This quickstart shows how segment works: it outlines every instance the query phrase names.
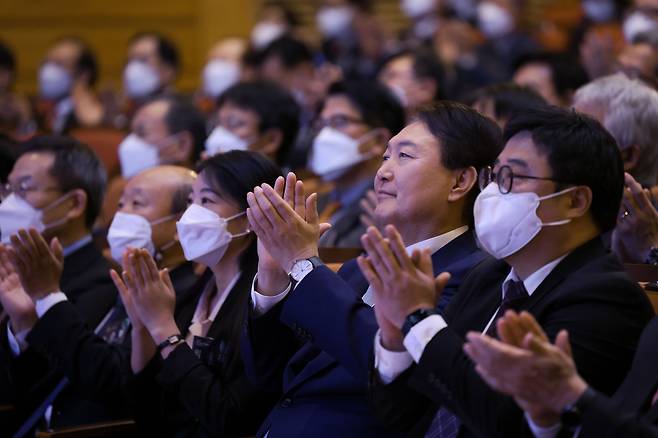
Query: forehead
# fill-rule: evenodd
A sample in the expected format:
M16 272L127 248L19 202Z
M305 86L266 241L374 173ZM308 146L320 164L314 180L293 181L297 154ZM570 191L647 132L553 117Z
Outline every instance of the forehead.
M160 123L164 124L164 120L167 114L169 107L170 103L163 101L157 101L145 105L139 110L135 116L133 123L136 124L147 122L150 123Z
M393 70L397 71L404 70L408 70L412 69L413 65L413 58L409 55L405 55L403 56L399 56L387 63L385 67L385 71L389 71Z
M252 119L257 123L260 119L258 114L254 111L240 107L232 103L227 101L220 107L218 111L218 115L220 118L225 117L238 117L243 118Z
M48 52L48 58L52 60L63 61L71 61L71 62L77 58L80 52L80 46L76 43L72 41L62 41L55 44Z
M342 114L358 118L362 116L360 112L347 96L338 94L329 96L325 101L322 111L322 116L326 118L333 115Z
M389 145L394 148L398 147L402 147L407 143L414 143L418 148L430 150L435 150L440 155L439 141L429 130L425 124L419 121L415 121L404 128L389 141Z
M27 179L48 182L56 183L56 182L49 172L54 162L54 155L50 153L42 153L37 152L33 153L26 153L20 156L16 162L9 177L10 181L14 183Z
M530 133L526 131L517 134L513 137L509 139L498 158L497 163L501 165L509 165L516 168L523 167L538 174L543 173L547 174L541 176L547 176L550 169L546 155L535 144Z
M157 48L157 43L155 38L151 36L146 36L140 38L135 41L129 46L128 53L129 57L144 57L156 54Z

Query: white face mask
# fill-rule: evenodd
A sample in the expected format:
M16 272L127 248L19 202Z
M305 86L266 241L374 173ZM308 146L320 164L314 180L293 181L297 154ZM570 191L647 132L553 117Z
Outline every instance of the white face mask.
M149 64L145 62L137 60L133 60L128 63L124 70L124 85L127 95L132 98L140 98L148 96L154 93L160 86L160 79L156 70Z
M238 234L232 235L227 229L228 222L233 219L242 216L245 212L226 218L222 218L214 212L197 204L191 204L176 224L180 242L187 260L196 262L208 267L215 266L222 258L233 238L249 234L249 230Z
M402 107L407 108L409 104L407 94L404 88L398 85L390 85L389 88Z
M240 75L240 67L236 63L222 60L212 60L204 66L203 75L203 89L205 94L214 98L216 98L231 86L238 82Z
M43 212L57 205L69 195L67 194L63 195L44 208L38 210L22 198L12 193L0 203L0 243L9 244L11 236L17 234L20 229L25 229L34 228L41 233L50 228L66 223L67 219L66 217L45 225L42 221Z
M477 8L477 14L479 26L483 34L489 38L494 38L502 36L513 30L514 26L514 21L510 12L498 5L492 2L484 1L479 4Z
M128 179L135 175L143 170L157 166L160 162L159 155L159 151L157 147L145 141L135 134L129 134L120 144L118 150L118 155L123 178Z
M652 31L658 28L658 23L640 11L635 11L626 18L623 23L623 33L625 38L628 43L632 42L636 36L642 33Z
M117 212L108 231L107 239L111 250L112 259L120 263L125 252L129 248L139 248L146 249L152 256L156 256L156 249L152 239L152 226L165 222L179 216L176 214L170 215L149 223L144 217L136 214ZM172 245L165 245L166 248Z
M615 14L615 5L613 1L609 0L583 0L582 7L585 14L589 19L595 22L604 22L613 19Z
M325 7L319 10L316 16L316 21L319 29L324 36L330 38L336 37L340 35L349 28L353 17L353 10L347 6L340 7Z
M359 139L355 139L333 128L327 126L323 128L315 138L313 142L311 155L309 163L309 168L316 174L320 176L327 181L332 181L343 175L351 168L355 165L372 157L372 154L368 153L364 154L359 151L359 146L370 138L375 131L366 134Z
M264 21L255 25L251 33L251 43L255 49L262 49L268 46L272 42L284 34L286 29L283 25L276 23Z
M541 231L542 227L563 225L569 223L572 219L568 219L547 223L543 223L536 213L541 201L559 196L577 189L573 187L542 197L533 192L526 192L501 194L497 183L490 183L477 197L474 207L474 215L476 235L482 249L497 259L502 259L519 251L524 247Z
M436 4L436 0L401 0L400 8L404 12L406 16L413 19L429 13L435 10Z
M47 99L59 99L69 94L72 84L72 78L69 72L59 65L51 62L47 62L42 65L39 71L38 78L40 95Z
M215 155L218 153L222 153L234 150L247 150L250 144L250 143L234 134L228 130L221 126L217 126L213 130L205 142L205 148L209 155Z

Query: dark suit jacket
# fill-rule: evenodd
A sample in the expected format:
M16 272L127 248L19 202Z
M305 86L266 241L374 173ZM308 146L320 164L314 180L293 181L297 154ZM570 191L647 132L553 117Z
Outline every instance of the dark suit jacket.
M360 248L362 246L360 240L361 236L365 233L366 227L361 221L360 216L363 211L359 203L365 196L368 190L372 190L372 179L370 184L363 187L358 197L351 203L347 205L343 205L331 218L332 227L323 234L320 239L319 244L322 247ZM322 211L327 204L331 202L331 194L327 194L318 200L318 205L319 211Z
M83 315L72 301L65 301L55 305L39 319L27 337L27 342L31 347L44 353L57 365L59 370L71 381L69 389L61 394L54 403L54 410L59 414L51 420L52 427L60 427L128 417L126 395L123 390L125 383L131 376L130 359L130 335L126 336L121 344L113 345L107 343L94 333L95 326L87 323ZM187 288L196 281L192 263L188 262L171 271L172 284L176 290ZM92 402L97 409L93 416L85 417L88 412L83 409ZM123 306L118 298L114 306Z
M495 436L506 437L521 436L528 433L522 413L513 400L490 389L475 371L472 362L462 351L464 335L471 330L482 331L500 304L502 283L511 269L503 261L491 261L483 264L469 276L446 311L445 318L449 326L440 332L427 344L419 363L389 385L374 385L372 389L373 401L380 416L392 427L413 430L412 436L422 436L440 405L445 405L463 421L460 436ZM614 393L628 371L641 331L654 313L645 294L626 274L615 256L605 251L600 239L596 238L578 248L562 260L518 310L528 310L538 321L552 340L562 328L569 331L575 361L582 376L595 388L607 394Z
M283 388L284 395L265 421L259 432L260 437L269 431L268 438L290 437L385 436L393 435L379 424L371 413L367 398L367 386L373 347L373 338L378 328L373 310L360 299L369 286L354 260L345 264L337 275L324 266L315 269L280 303L263 316L250 318L242 338L243 356L248 373L263 388ZM432 257L435 273L446 270L454 274L446 291L446 300L452 296L468 271L485 257L476 246L472 232L467 232L436 252Z
M130 392L134 395L136 417L144 433L154 436L225 436L229 437L253 435L281 392L259 391L246 377L240 355L238 339L249 298L254 271L243 273L225 301L207 333L207 337L213 338L213 344L221 354L222 359L213 364L206 364L185 344L180 345L163 361L158 354L132 383ZM215 280L209 269L194 287L180 297L176 320L182 334L187 333L202 291L207 283Z
M92 242L70 254L64 260L64 267L61 279L61 288L82 319L83 323L94 328L102 319L113 305L117 297L113 284L109 276L109 264ZM15 398L17 413L14 417L17 426L22 423L53 389L63 376L64 364L44 350L31 345L26 351L14 358L9 351L6 336L6 327L3 326L1 335L3 346L3 359L8 367ZM82 404L73 410L55 405L53 410L52 425L79 423L83 419L105 418L99 406L92 402ZM59 400L71 400L69 395L76 391L73 387L61 392Z
M652 405L652 400L658 388L658 369L656 365L658 361L658 317L654 317L642 334L630 372L616 393L611 399L599 393L582 406L583 420L580 436L584 438L625 437L658 437L658 404Z

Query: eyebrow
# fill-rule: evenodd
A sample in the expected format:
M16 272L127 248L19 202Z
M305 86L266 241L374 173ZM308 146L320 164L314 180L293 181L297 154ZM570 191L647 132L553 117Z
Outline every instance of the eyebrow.
M207 188L201 188L200 192L209 192L221 198L223 198L221 194L218 192L210 188L205 187Z
M518 159L513 158L508 160L510 164L511 163L524 168L528 168L528 165L526 161L519 159Z
M398 142L395 144L389 143L389 147L399 147L397 148L406 147L417 147L419 146L415 143L409 140L403 140L399 142Z

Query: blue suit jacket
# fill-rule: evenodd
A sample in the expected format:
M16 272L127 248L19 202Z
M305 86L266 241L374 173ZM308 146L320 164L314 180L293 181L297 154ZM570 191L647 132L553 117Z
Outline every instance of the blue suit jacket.
M262 425L258 435L262 436L269 431L268 438L289 437L337 437L394 436L379 423L371 412L367 392L374 347L374 336L378 328L373 310L360 299L369 287L355 260L346 262L337 275L324 266L314 269L284 300L263 316L247 318L241 346L247 373L257 385L274 390L283 388L283 396ZM432 256L435 274L446 270L453 275L438 306L442 309L452 297L469 271L486 257L476 246L473 233L469 231L451 242Z

